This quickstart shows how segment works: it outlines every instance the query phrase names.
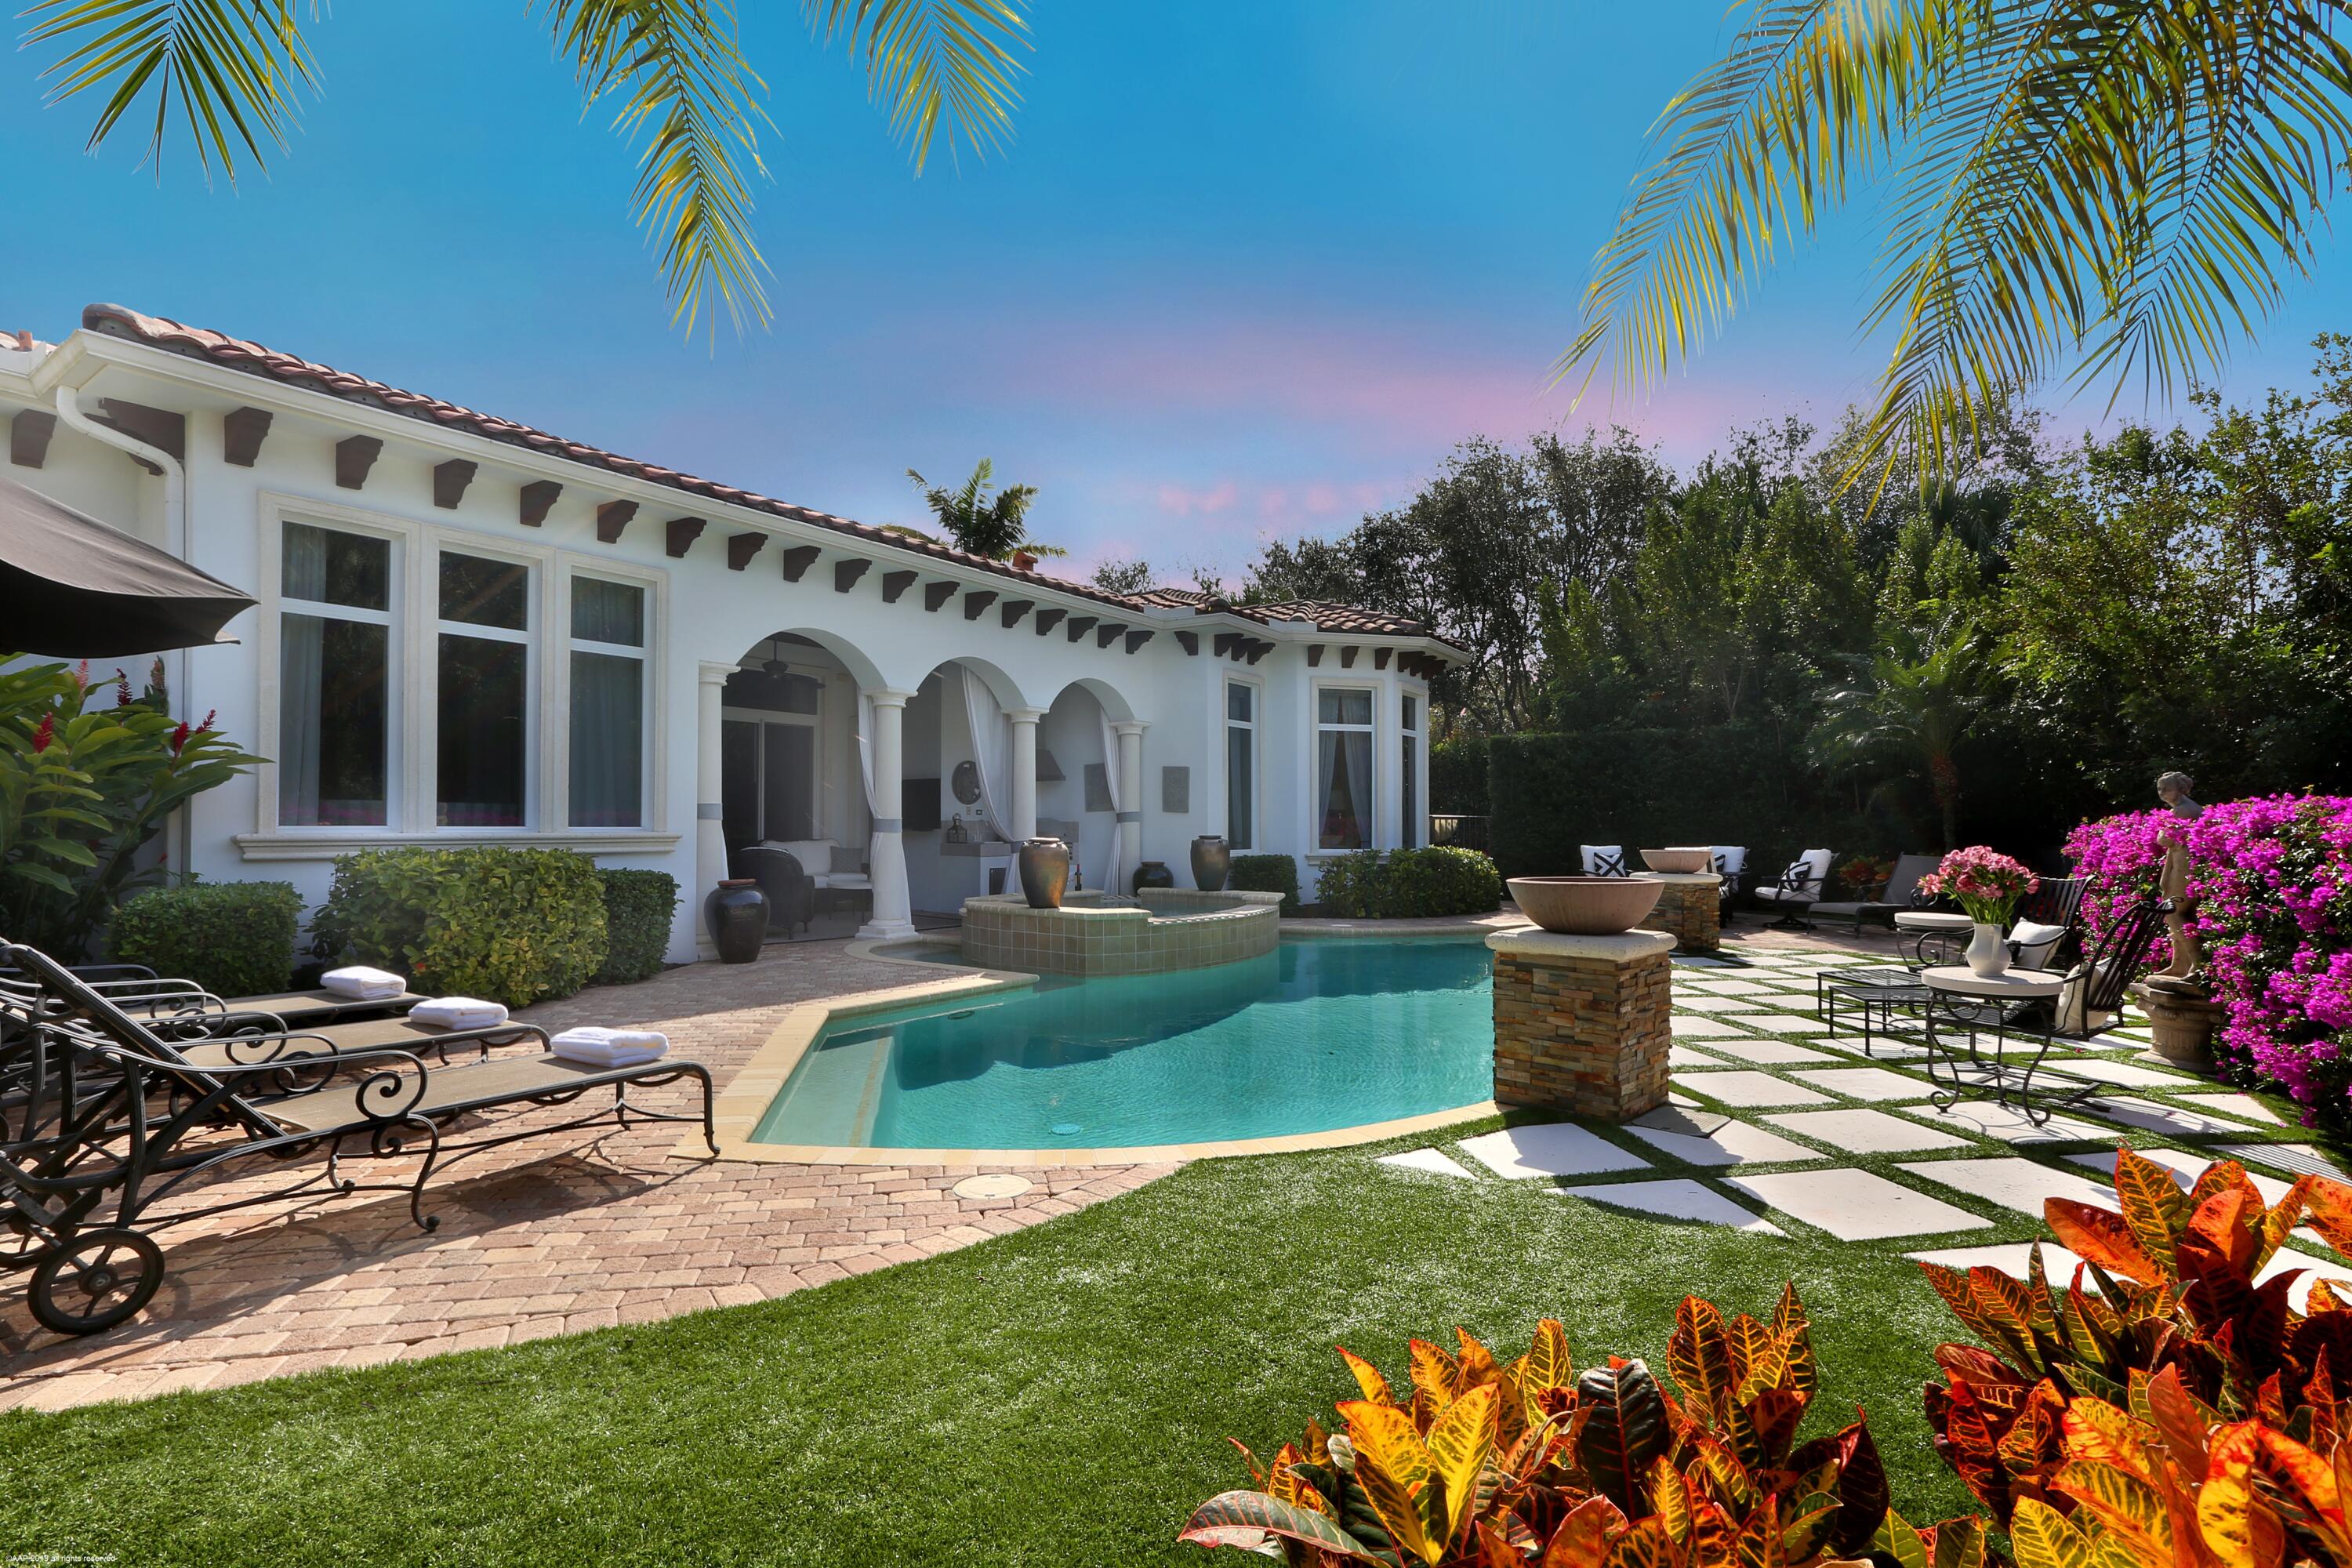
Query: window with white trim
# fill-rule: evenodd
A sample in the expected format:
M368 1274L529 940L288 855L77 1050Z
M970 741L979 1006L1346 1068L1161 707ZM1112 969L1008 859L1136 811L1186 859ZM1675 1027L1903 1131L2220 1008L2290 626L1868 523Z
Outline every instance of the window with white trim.
M436 580L436 825L442 828L528 827L534 779L531 568L523 563L445 547L438 552Z
M1317 807L1317 847L1327 852L1369 848L1374 841L1373 790L1374 693L1370 689L1327 687L1318 689L1317 743L1313 795Z
M573 827L637 827L645 826L647 767L647 588L577 573L570 580L568 816Z
M396 549L393 540L378 535L288 521L281 533L278 754L278 822L289 826L384 826L391 823L396 655Z
M1257 688L1245 682L1229 681L1225 688L1226 719L1226 839L1231 849L1244 850L1254 848L1257 769L1256 731Z
M1401 792L1402 812L1400 846L1409 848L1420 847L1419 792L1418 770L1420 759L1421 704L1415 694L1406 693L1402 696L1400 714L1401 745Z

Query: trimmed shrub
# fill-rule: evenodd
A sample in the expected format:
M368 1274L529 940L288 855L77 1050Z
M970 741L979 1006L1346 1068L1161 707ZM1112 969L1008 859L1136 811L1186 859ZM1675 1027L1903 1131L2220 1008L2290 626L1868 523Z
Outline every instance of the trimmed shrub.
M1431 810L1438 815L1488 816L1490 738L1478 734L1437 742L1429 747L1428 777Z
M607 934L607 952L603 966L593 978L598 984L628 984L648 979L661 969L673 916L679 900L677 880L667 873L647 869L599 868Z
M1327 913L1339 918L1412 919L1488 913L1499 907L1503 885L1492 859L1478 851L1446 846L1416 849L1360 851L1326 862L1321 870L1317 897Z
M147 966L163 977L191 980L217 996L229 997L280 993L291 986L296 933L305 904L295 887L284 882L199 883L153 889L135 896L115 910L108 946L114 961Z
M1248 854L1233 857L1228 886L1234 890L1279 892L1285 895L1281 913L1296 914L1300 902L1300 891L1296 860L1291 856L1276 854Z
M314 924L320 953L334 961L374 963L406 974L414 989L433 994L464 994L514 1005L574 994L604 964L608 948L603 885L593 860L569 850L481 847L446 849L412 847L364 851L338 858L331 897Z

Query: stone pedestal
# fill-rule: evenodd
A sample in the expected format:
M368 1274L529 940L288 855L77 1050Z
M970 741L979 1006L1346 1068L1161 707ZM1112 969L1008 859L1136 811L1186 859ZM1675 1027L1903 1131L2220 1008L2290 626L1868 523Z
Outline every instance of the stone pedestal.
M2149 1016L2152 1052L2169 1065L2209 1076L2214 1071L2210 1041L2226 1016L2226 1007L2192 989L2172 989L2153 977L2134 984L2131 993Z
M1654 910L1644 921L1643 930L1664 931L1675 937L1679 950L1687 952L1712 952L1720 949L1721 876L1711 872L1692 874L1644 873L1648 878L1665 884Z
M1609 936L1568 935L1535 931L1499 931L1485 939L1494 953L1495 1099L1498 1104L1622 1122L1664 1105L1667 1099L1672 934L1639 930Z

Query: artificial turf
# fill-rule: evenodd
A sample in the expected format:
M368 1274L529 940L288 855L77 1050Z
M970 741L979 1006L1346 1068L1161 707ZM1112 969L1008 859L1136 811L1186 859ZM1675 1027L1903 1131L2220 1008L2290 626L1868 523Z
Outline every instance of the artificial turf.
M1903 1250L2031 1238L2034 1221L1929 1185L1879 1159L1838 1158L1986 1215L1992 1226L1948 1237L1848 1246L1783 1221L1791 1239L1644 1218L1559 1195L1549 1181L1454 1180L1381 1167L1364 1149L1198 1163L1141 1190L973 1247L764 1303L506 1349L59 1413L0 1415L0 1553L106 1554L141 1564L505 1563L1142 1564L1206 1561L1173 1538L1194 1502L1244 1479L1228 1435L1265 1454L1353 1391L1332 1342L1370 1356L1402 1382L1408 1334L1447 1340L1457 1324L1515 1354L1539 1317L1559 1316L1582 1365L1619 1352L1660 1367L1675 1305L1686 1291L1761 1315L1792 1279L1810 1309L1824 1382L1806 1429L1828 1431L1866 1406L1903 1512L1922 1522L1967 1510L1968 1496L1933 1454L1919 1397L1936 1343L1962 1335ZM1699 1174L1610 1130L1656 1165L1625 1179ZM1448 1144L1494 1121L1387 1145ZM2062 1149L2014 1151L2057 1164Z

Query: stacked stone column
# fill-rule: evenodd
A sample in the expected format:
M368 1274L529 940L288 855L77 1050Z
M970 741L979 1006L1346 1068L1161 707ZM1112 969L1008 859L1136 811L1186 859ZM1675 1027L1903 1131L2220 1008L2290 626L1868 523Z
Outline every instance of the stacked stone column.
M1644 929L1667 932L1675 938L1680 950L1688 952L1712 952L1720 949L1721 877L1714 873L1653 873L1643 875L1664 885L1654 910L1644 921Z
M1486 938L1494 956L1495 1100L1499 1105L1600 1120L1628 1121L1665 1104L1668 1089L1673 934L1639 930L1609 936L1570 935L1535 931L1501 931Z

